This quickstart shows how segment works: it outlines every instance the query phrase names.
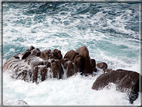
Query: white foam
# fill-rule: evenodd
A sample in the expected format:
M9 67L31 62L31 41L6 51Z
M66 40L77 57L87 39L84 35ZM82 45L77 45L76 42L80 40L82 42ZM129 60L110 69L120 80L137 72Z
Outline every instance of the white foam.
M94 106L99 105L103 105L107 106L111 105L113 106L118 105L122 105L131 106L131 104L129 104L129 102L125 93L118 92L114 89L116 88L115 85L111 84L111 88L109 90L106 88L102 89L104 90L96 91L91 89L93 84L97 77L90 77L92 76L86 77L82 76L79 74L78 74L67 79L58 80L56 79L49 79L40 83L41 84L29 83L25 82L21 80L18 80L10 79L7 74L4 74L4 87L3 92L4 90L3 97L5 102L6 99L11 100L22 100L26 102L27 102L28 105L61 105L90 105ZM137 105L140 105L140 98L138 98L134 103L135 107Z

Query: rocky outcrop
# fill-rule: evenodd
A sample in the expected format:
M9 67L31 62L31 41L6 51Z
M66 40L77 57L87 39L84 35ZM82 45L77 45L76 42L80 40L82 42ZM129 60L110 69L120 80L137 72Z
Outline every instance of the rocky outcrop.
M54 78L61 79L64 77L69 77L73 75L78 72L82 73L83 75L88 73L91 74L92 74L93 70L96 71L96 63L94 59L90 59L89 53L88 49L84 46L85 47L80 47L77 51L71 50L66 53L64 57L62 55L60 50L56 49L55 48L52 52L50 49L48 49L42 52L39 49L32 46L31 47L21 54L22 53L19 53L13 56L8 60L6 62L3 66L3 70L4 72L6 71L10 72L12 77L17 79L21 79L25 81L32 81L38 83L41 81L43 81L49 78ZM90 68L91 66L91 70Z
M93 84L92 89L97 90L103 89L106 86L110 83L112 83L116 84L116 89L122 92L124 92L128 93L129 97L129 99L130 103L134 103L132 102L137 99L138 95L139 90L140 91L139 87L140 89L139 82L140 78L138 77L142 76L136 72L126 70L120 69L116 70L117 71L113 70L109 70L109 72L107 73L105 73L99 76Z

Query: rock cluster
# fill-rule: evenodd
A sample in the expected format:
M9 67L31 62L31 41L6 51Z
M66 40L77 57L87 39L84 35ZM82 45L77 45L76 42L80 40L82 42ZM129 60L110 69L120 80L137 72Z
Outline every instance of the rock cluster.
M32 81L38 83L38 82L46 80L48 78L56 78L60 79L64 78L69 77L79 72L83 75L94 74L92 73L97 71L96 67L96 63L95 59L92 59L90 58L88 49L84 46L81 47L76 50L77 51L72 50L68 51L64 56L62 55L60 50L56 49L55 49L52 51L49 49L42 52L37 48L35 50L35 47L31 46L31 47L21 54L22 53L19 53L13 56L8 60L6 62L3 66L3 71L11 71L12 77L17 79L21 79L27 81Z
M91 59L89 55L89 52L86 46L83 46L77 49L76 51L72 50L68 51L64 56L62 55L60 50L56 49L52 51L49 49L42 52L37 48L35 49L36 48L32 46L23 53L19 53L13 56L3 64L3 71L6 72L6 71L10 73L12 77L17 79L21 79L25 81L30 81L38 83L45 80L49 78L56 78L58 79L67 78L79 72L83 75L91 75L95 74L92 72L97 72L97 69L101 69L105 72L99 76L93 84L92 89L97 90L103 89L106 86L110 83L112 83L116 84L117 90L128 93L130 103L134 103L132 102L137 99L138 95L138 92L141 92L139 84L141 84L139 82L141 79L141 75L136 72L125 70L120 69L116 70L109 69L107 64L104 62L100 62L96 64L96 63L95 59Z

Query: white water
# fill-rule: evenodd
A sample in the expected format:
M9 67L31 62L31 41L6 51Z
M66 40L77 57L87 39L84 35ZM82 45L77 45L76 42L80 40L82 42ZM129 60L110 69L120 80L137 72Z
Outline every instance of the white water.
M23 82L25 81L11 79L8 74L4 74L4 79L3 77L4 83L4 89L4 93L7 92L7 94L4 94L3 99L4 97L4 104L8 101L6 100L13 100L13 102L11 101L11 103L12 105L15 100L22 100L28 103L28 105L74 105L94 105L92 106L103 105L107 106L110 105L112 106L117 105L127 105L132 106L129 103L127 96L125 93L122 93L115 90L115 88L116 88L114 84L111 84L111 88L112 87L109 91L107 88L102 89L104 90L96 91L91 89L92 86L97 77L90 77L92 76L86 77L82 76L79 74L78 74L67 79L60 80L54 79L50 79L40 83L40 84L31 83ZM134 105L140 105L140 97L138 97L138 98L134 103ZM9 89L11 89L10 91L6 91Z

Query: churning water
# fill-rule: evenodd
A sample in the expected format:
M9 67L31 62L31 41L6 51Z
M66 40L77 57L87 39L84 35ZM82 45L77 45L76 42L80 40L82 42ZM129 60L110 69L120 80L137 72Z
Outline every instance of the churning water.
M46 49L60 49L64 56L66 52L72 49L75 50L81 46L85 46L88 48L90 57L96 60L96 62L106 62L108 65L108 67L115 70L120 68L135 71L140 73L140 36L139 32L140 10L140 5L137 3L3 3L3 63L14 55L14 54L23 52L32 45L42 51ZM7 102L15 103L13 100L22 100L26 101L30 105L130 105L125 93L121 93L116 91L114 86L112 83L112 89L108 90L106 89L99 91L92 90L91 88L93 84L97 77L84 77L79 74L64 80L50 79L43 82L37 85L33 83L29 83L19 80L15 80L10 78L8 74L4 73L3 78L3 96L4 104L8 104ZM140 96L134 103L134 105L140 105Z

